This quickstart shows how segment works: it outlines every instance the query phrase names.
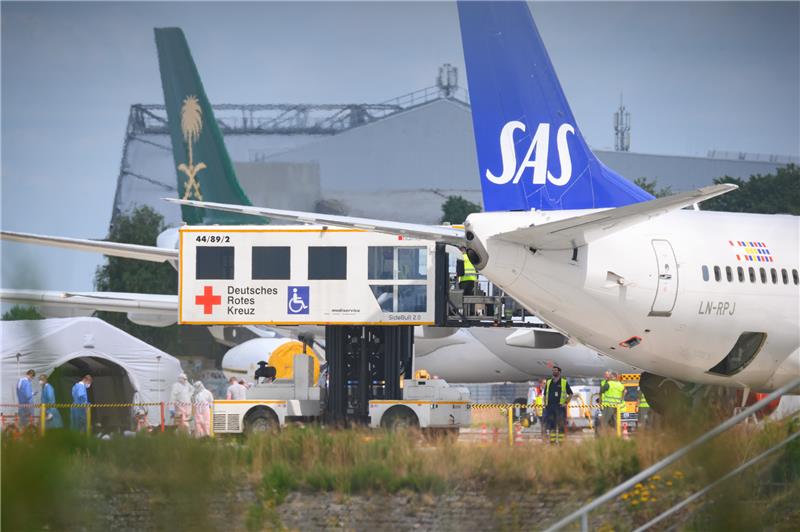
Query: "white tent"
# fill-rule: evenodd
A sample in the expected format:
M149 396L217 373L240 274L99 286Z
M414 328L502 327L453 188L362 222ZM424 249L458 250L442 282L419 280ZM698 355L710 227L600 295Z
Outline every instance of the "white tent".
M93 374L94 382L90 392L90 403L153 402L169 401L169 391L181 370L180 361L98 318L79 317L58 319L10 321L0 321L0 351L2 358L2 370L0 402L7 404L16 403L16 382L29 369L49 375L58 367L59 382L50 382L56 387L57 401L71 402L68 389L85 373ZM130 419L132 409L97 409L92 418L115 415L117 421ZM156 406L148 408L148 422L153 425L160 424L160 408ZM15 409L3 408L4 413L13 413ZM38 379L34 384L34 390L39 391ZM40 401L38 394L33 402Z

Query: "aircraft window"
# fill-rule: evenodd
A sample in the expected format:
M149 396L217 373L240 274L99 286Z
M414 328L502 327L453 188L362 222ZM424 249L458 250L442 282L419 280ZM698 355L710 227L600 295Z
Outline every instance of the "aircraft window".
M750 281L751 283L755 283L757 279L756 280L756 275L755 271L753 267L749 267L748 269Z
M309 246L308 251L308 280L344 280L347 276L347 248L343 246Z
M789 284L788 273L786 269L784 268L785 269L781 269L781 275L783 283L784 284Z
M760 268L760 272L761 282L764 284L768 283L767 282L767 275L765 270L762 266L762 268Z
M773 284L777 284L778 283L778 279L777 272L775 268L771 268L771 279Z
M427 253L425 248L416 248L400 247L398 250L398 279L404 280L408 280L412 279L417 280L427 278Z
M719 266L714 266L714 276L716 281L719 282L721 279L721 271Z
M755 357L762 347L767 336L764 332L744 332L740 336L730 352L716 365L707 372L729 376L739 372L747 366Z
M234 277L234 247L230 246L198 246L196 249L196 279L201 280L232 280Z
M372 280L393 279L394 252L395 248L390 246L369 246L368 251L368 279Z
M726 266L726 277L728 282L732 282L733 280L732 270L730 266Z
M704 281L709 281L709 271L707 266L703 264L702 269L702 276Z
M738 267L737 268L737 273L739 282L745 282L745 280L744 269L740 266Z
M257 280L290 280L290 247L286 246L274 246L268 247L254 246L252 249L252 279Z
M427 285L400 285L398 288L398 312L424 312L427 307Z
M792 273L794 285L796 285L800 284L800 277L798 274L798 270L793 268Z

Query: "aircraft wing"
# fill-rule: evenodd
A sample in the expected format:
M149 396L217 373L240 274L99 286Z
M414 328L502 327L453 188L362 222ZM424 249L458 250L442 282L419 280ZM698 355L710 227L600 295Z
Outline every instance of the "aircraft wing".
M559 250L570 249L581 246L613 233L664 214L720 195L739 188L732 184L719 184L705 187L692 191L592 213L585 215L497 234L493 238L520 244L537 249L550 250Z
M17 242L30 243L87 251L97 252L110 256L122 257L157 262L178 261L180 252L176 249L169 249L143 245L121 243L87 239L69 238L8 231L0 231L0 239Z
M43 315L54 317L62 317L78 315L90 315L97 311L120 312L127 313L130 320L142 325L164 326L176 323L178 310L178 295L160 294L148 294L113 292L72 292L33 290L0 289L0 302L32 305L41 308Z
M464 230L459 228L451 227L388 221L373 219L285 210L259 207L245 206L200 201L163 198L167 201L181 205L253 215L311 224L328 225L338 227L351 228L444 242L456 245L464 245Z

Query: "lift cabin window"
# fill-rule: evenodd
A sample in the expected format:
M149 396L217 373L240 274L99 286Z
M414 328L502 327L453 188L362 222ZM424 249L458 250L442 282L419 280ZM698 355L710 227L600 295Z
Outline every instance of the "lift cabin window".
M368 249L368 280L389 280L394 278L394 258L395 248L387 246L370 246Z
M397 278L403 280L423 280L427 278L427 250L424 248L398 248L398 274Z
M308 280L345 280L347 277L347 248L343 246L310 246L308 249Z
M393 246L369 246L368 251L368 277L373 294L382 311L387 312L425 312L427 308L427 265L428 256L427 249L423 247Z
M280 246L264 247L256 246L252 248L252 279L257 280L290 280L290 247L286 246Z
M733 375L744 369L755 357L762 347L767 337L766 333L760 332L744 332L740 336L730 352L715 366L708 371L709 373L727 376Z
M201 280L232 280L234 277L234 247L230 246L219 247L215 246L198 246L196 249L196 279Z

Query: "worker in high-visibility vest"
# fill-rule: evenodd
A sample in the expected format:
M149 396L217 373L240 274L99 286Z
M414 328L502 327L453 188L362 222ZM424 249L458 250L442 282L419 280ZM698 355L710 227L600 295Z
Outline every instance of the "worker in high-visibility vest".
M624 394L624 386L619 380L618 373L612 371L610 378L607 382L608 387L601 399L602 411L602 415L604 419L604 425L610 428L616 428L617 409L621 406Z
M567 417L566 412L567 407L574 394L566 379L561 377L561 368L554 365L552 369L552 378L546 381L543 395L545 428L549 435L549 442L552 444L560 444L563 440L566 427L566 421Z
M607 393L609 389L609 382L611 379L611 370L606 370L603 377L600 382L600 388L599 407L595 415L594 422L595 434L599 433L604 424L607 424L605 417L607 413L605 410L607 401L606 402Z
M462 258L464 271L463 274L458 277L458 285L461 290L463 290L464 294L469 296L473 295L476 282L478 278L476 269L470 260L466 251L466 248L462 246L460 249L462 253Z
M649 404L641 387L639 387L638 410L638 427L641 428L647 427L649 423L649 419L650 409Z

